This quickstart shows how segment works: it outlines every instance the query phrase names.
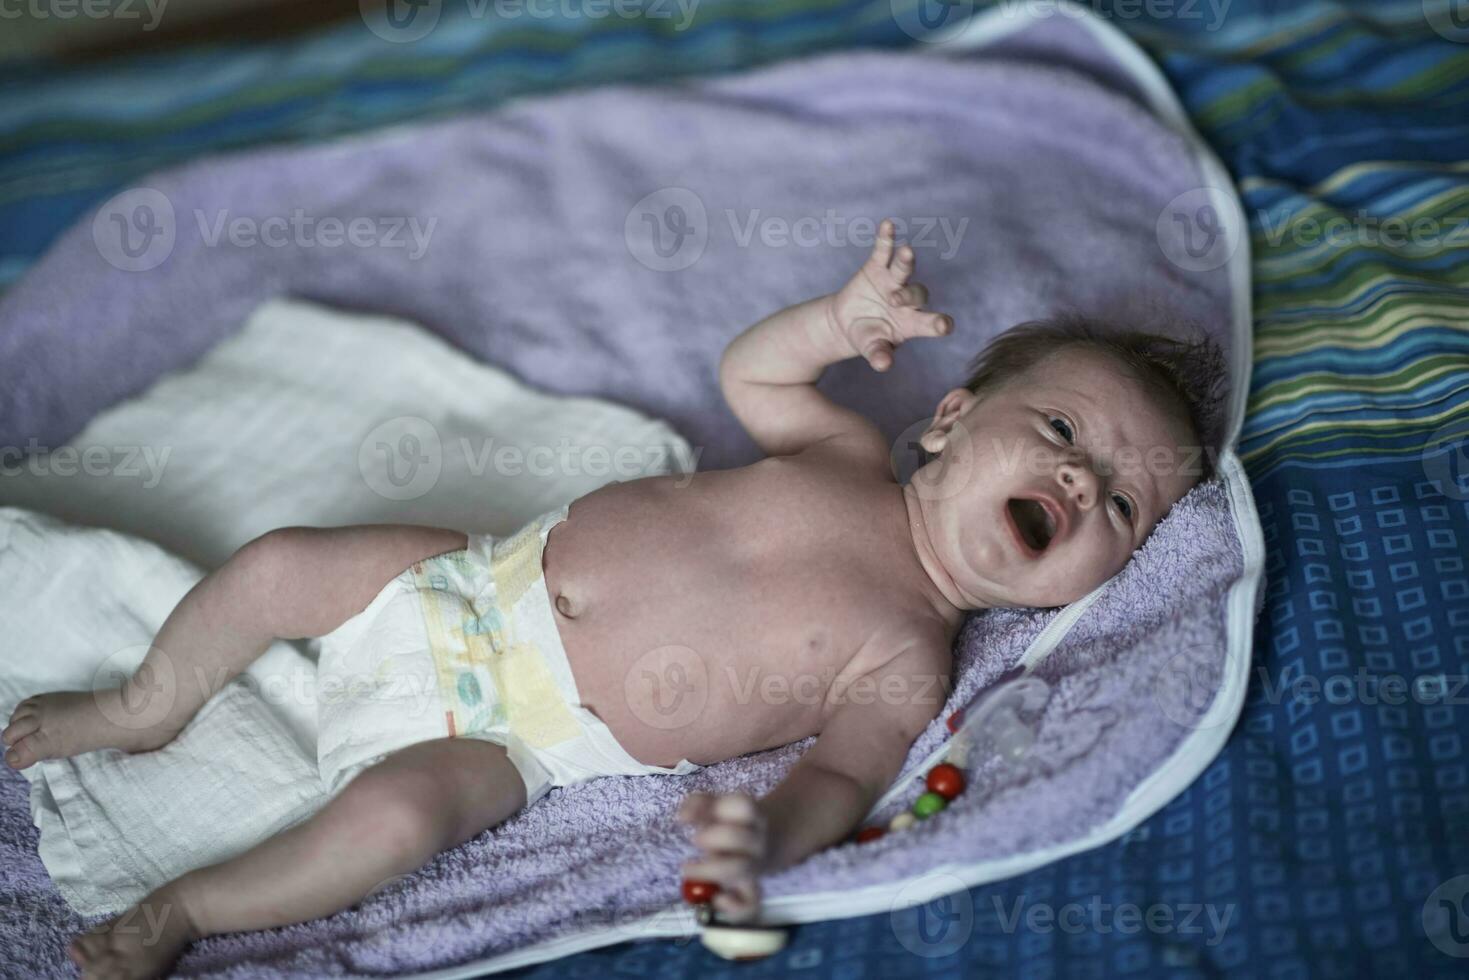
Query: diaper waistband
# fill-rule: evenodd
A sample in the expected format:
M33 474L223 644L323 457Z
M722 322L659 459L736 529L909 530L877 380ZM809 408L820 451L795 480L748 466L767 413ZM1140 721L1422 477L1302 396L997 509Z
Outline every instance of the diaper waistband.
M503 632L510 645L502 660L503 693L514 706L510 714L511 759L523 767L533 764L555 785L570 785L599 775L687 774L702 768L683 759L672 769L647 765L630 756L603 721L583 705L560 634L542 567L544 545L550 531L568 515L568 506L541 517L514 537L488 544ZM522 740L530 751L521 752Z

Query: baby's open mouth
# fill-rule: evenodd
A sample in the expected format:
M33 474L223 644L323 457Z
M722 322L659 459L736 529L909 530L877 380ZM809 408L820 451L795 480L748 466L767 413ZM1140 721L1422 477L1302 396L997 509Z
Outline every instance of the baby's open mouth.
M1011 498L1007 503L1009 514L1025 544L1035 552L1043 552L1054 536L1055 526L1050 515L1038 501L1031 499Z

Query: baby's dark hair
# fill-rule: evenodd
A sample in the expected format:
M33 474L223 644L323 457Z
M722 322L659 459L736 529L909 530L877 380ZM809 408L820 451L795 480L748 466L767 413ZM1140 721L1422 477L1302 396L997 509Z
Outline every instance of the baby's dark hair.
M1154 395L1187 420L1201 443L1215 425L1224 373L1223 353L1213 340L1198 332L1193 339L1177 339L1145 331L1122 328L1100 319L1075 313L1063 313L1050 318L1030 321L1012 327L992 340L972 362L966 388L981 397L1011 381L1055 353L1071 346L1102 351L1123 365ZM1203 451L1201 481L1213 477L1212 453Z

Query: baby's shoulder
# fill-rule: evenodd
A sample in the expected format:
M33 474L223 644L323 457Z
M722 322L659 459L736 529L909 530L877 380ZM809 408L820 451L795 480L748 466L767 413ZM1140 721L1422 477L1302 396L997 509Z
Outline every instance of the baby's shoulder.
M947 674L952 666L952 638L941 623L930 617L916 614L911 617L895 617L874 632L864 645L860 655L866 674L900 673Z
M838 433L813 443L802 450L801 455L810 465L853 477L885 483L895 483L894 471L888 444L875 427Z

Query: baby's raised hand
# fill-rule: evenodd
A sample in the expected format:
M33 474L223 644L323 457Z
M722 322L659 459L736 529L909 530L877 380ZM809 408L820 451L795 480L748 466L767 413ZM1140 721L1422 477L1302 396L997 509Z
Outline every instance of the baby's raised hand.
M949 315L923 310L929 292L921 283L909 281L915 267L915 255L910 245L895 247L893 221L885 218L880 224L872 252L854 277L829 299L828 314L831 328L851 347L853 353L864 358L876 371L885 371L892 365L894 349L913 337L938 337L947 335L953 328L953 320Z
M721 890L712 899L713 907L725 921L736 924L748 922L755 918L760 904L759 877L766 854L766 822L753 797L743 793L715 794L696 792L686 797L678 810L678 820L695 828L693 842L703 853L702 857L686 861L682 868L685 879L708 881L717 884Z

